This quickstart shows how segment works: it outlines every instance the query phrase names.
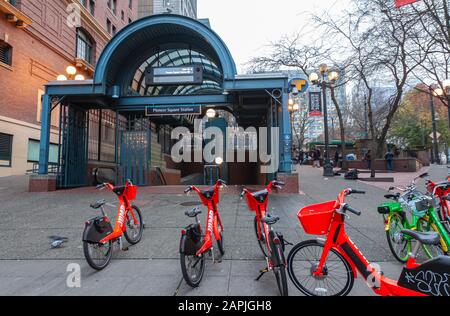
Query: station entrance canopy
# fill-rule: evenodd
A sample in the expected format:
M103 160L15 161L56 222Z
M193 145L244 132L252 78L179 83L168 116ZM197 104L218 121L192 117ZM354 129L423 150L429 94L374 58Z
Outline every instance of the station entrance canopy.
M57 81L48 83L43 97L41 141L39 169L39 175L47 175L49 171L50 123L51 113L59 103L61 110L60 140L62 145L59 156L58 174L66 179L58 182L63 186L82 185L87 163L89 159L87 151L89 127L83 113L93 109L112 111L118 115L150 116L153 123L174 126L191 126L194 118L204 116L207 109L211 108L224 110L233 114L239 126L246 128L251 126L280 127L280 172L291 173L291 143L290 116L288 111L289 81L287 76L279 74L238 75L235 63L227 47L220 37L210 28L196 20L181 16L164 14L152 16L135 21L120 31L108 44L103 51L97 63L93 79L82 81ZM172 116L158 116L158 111L170 111L176 109ZM115 139L115 157L120 156L119 139Z

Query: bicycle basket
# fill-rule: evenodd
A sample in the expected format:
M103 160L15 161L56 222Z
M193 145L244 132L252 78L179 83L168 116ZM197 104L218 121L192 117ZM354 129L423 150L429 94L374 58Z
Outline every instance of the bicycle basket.
M137 187L133 185L126 187L126 191L124 195L125 195L128 201L131 201L136 199L137 195Z
M328 233L335 210L336 201L329 201L329 202L307 206L299 211L297 216L306 233L313 235L325 235Z

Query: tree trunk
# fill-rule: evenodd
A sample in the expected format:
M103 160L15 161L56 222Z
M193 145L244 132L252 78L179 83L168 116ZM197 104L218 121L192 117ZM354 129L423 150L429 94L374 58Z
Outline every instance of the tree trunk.
M342 168L340 168L344 171L348 171L348 166L346 154L346 146L345 127L342 112L339 105L335 95L335 91L334 88L331 88L331 96L336 109L337 114L339 119L340 129L341 144L342 160Z

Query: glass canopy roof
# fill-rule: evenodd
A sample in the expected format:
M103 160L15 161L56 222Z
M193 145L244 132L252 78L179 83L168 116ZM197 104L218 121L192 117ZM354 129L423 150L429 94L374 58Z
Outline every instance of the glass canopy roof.
M223 76L221 70L210 58L199 52L188 49L168 49L170 50L161 51L147 59L136 71L131 83L131 94L143 96L170 95L186 95L213 94L222 91ZM202 85L147 86L145 80L145 72L148 67L174 67L188 65L193 65L191 64L202 65L204 77Z

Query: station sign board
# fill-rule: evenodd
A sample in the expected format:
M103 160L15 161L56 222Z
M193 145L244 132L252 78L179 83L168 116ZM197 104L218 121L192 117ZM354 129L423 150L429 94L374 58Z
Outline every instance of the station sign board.
M147 86L156 86L179 85L201 85L203 82L203 69L202 65L192 64L194 65L187 65L176 67L148 67L145 72L145 81Z
M150 106L146 107L146 116L164 116L185 115L201 115L202 109L200 105L171 105L169 106L165 105L163 106Z

